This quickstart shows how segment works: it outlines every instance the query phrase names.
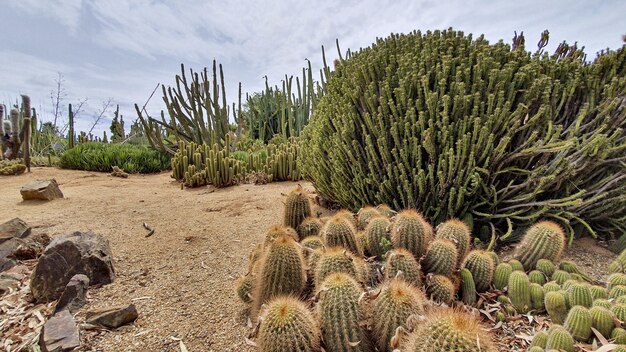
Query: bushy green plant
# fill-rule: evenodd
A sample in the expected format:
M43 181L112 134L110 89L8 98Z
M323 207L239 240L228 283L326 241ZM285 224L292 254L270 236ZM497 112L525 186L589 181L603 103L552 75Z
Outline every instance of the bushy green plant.
M91 142L78 144L73 148L65 151L61 157L59 164L61 168L91 171L110 172L115 165L127 172L132 173L152 173L170 169L170 157L163 153L148 147L122 144L110 144Z
M554 55L543 54L543 49L531 55L522 45L490 44L481 36L477 38L454 30L391 35L354 54L336 69L310 123L302 133L301 172L314 182L319 195L354 211L364 204L388 204L396 209L417 207L433 224L469 213L474 214L474 229L491 222L503 229L528 225L545 216L557 218L571 236L576 228L579 232L621 234L626 228L626 182L616 182L626 177L622 159L626 146L626 111L623 107L626 88L626 48L606 52L590 63L585 62L584 54L574 46L561 45Z

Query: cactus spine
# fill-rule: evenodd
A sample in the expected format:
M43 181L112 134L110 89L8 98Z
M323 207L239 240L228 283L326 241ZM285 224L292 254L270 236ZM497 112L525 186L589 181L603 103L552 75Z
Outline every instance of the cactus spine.
M563 291L550 291L545 294L544 301L545 308L549 315L552 321L557 324L564 324L568 311L568 307L565 295Z
M493 282L493 284L496 289L503 291L508 284L509 277L513 271L513 270L510 264L503 262L496 267Z
M613 329L615 326L613 313L608 309L603 307L597 306L593 306L589 311L591 315L592 319L592 326L601 333L604 337L609 338Z
M452 241L458 249L458 257L457 266L459 265L468 253L471 245L471 232L467 225L463 221L456 219L451 219L439 225L436 230L436 238L441 239L446 239Z
M391 232L391 239L392 245L396 248L404 248L413 254L416 258L420 258L426 253L427 245L431 240L433 236L433 230L431 226L417 211L411 209L399 212L395 219Z
M318 294L319 298L317 309L321 324L322 338L325 343L326 349L331 351L346 352L370 351L369 346L364 328L360 324L363 319L363 313L359 305L359 298L362 292L357 282L351 277L344 273L333 273L326 278L322 284Z
M569 352L574 352L574 340L570 334L566 329L559 325L553 325L548 331L548 338L546 342L546 350L553 350Z
M367 252L373 256L380 258L382 258L388 248L385 248L383 241L390 241L390 237L389 230L390 224L389 220L385 217L379 215L371 219L365 230Z
M289 194L285 203L284 220L284 225L297 230L304 219L311 216L311 209L308 197L306 193L301 186L299 186Z
M444 303L449 305L453 301L456 291L455 284L447 277L442 275L438 275L428 274L426 281L426 291L428 296L434 301Z
M566 318L564 326L567 331L569 331L572 336L575 340L583 342L587 341L590 337L592 333L592 317L588 309L582 306L574 305L570 310Z
M392 350L390 343L398 327L406 327L407 320L411 315L423 313L424 298L421 291L402 280L393 279L384 286L380 294L374 302L373 315L375 317L372 329L373 333L377 338L377 346L379 351L383 352Z
M546 221L542 221L530 227L526 232L523 239L518 248L518 252L516 257L522 264L525 270L530 270L536 267L538 259L547 259L553 262L558 261L565 247L565 235L561 227L554 222Z
M463 303L469 306L474 306L477 300L476 287L472 274L468 269L465 268L460 270L462 299Z
M270 227L267 231L265 235L264 247L269 247L274 240L281 236L287 236L291 237L295 241L299 241L297 233L293 229L289 227L279 225L275 225Z
M404 249L395 249L387 252L387 259L385 263L385 274L388 279L392 279L400 274L401 278L419 288L422 284L421 272L420 267L416 260L410 252Z
M360 250L357 244L354 227L343 217L339 216L333 216L325 225L322 232L323 239L326 246L331 247L339 246L347 249L356 255L361 255Z
M521 271L513 271L509 278L508 285L508 295L511 302L517 311L521 313L525 313L529 311L532 307L530 291L530 282L527 275Z
M495 269L495 263L487 251L477 250L472 250L466 257L463 263L462 267L467 269L471 272L478 292L484 292L488 290L492 282Z
M401 350L409 352L415 352L436 351L440 352L473 351L495 352L497 350L493 343L492 338L482 327L475 317L468 313L452 309L445 309L429 315L425 322L420 323L414 332L409 335Z
M289 352L293 351L314 352L320 352L320 333L319 328L313 316L304 303L292 297L278 297L270 302L266 310L262 315L257 342L260 351L267 352Z
M262 304L266 303L272 298L281 295L299 295L304 289L306 282L306 275L304 265L304 260L298 243L296 243L290 236L282 235L273 241L265 253L260 266L260 273L256 276L253 312L258 312Z
M423 266L426 272L434 274L451 275L455 269L458 255L457 248L452 241L444 239L437 239L432 242L428 248L426 255L423 260Z

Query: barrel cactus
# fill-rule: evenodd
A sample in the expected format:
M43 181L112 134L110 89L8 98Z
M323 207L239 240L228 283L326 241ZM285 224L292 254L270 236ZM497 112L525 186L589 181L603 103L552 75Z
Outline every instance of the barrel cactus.
M310 236L319 236L323 225L320 219L312 217L308 217L302 221L297 229L298 234L300 239L303 239Z
M291 227L279 225L273 225L266 231L265 235L265 239L263 245L264 247L268 247L275 239L281 236L286 235L290 237L295 241L299 241L298 235Z
M513 270L510 264L505 262L503 262L497 265L495 272L493 280L493 284L495 288L502 291L508 285L508 281L509 277Z
M422 276L419 264L410 252L404 249L395 249L387 252L387 258L385 262L385 276L389 279L393 278L399 275L404 280L418 287L422 285Z
M390 245L390 237L389 230L391 225L389 220L385 217L378 215L370 220L365 230L367 252L371 255L380 258L384 255L389 248L384 245L386 240Z
M510 276L508 282L508 295L511 302L517 311L521 313L525 313L529 311L532 307L531 297L530 290L530 282L527 275L521 271L514 271Z
M452 241L456 246L458 250L458 261L457 265L459 265L468 253L471 245L471 232L468 226L463 221L456 219L450 219L438 225L436 229L436 238L441 239L446 239Z
M564 291L551 291L544 294L544 304L545 308L549 315L552 321L557 324L563 324L567 316L568 311L568 307L566 297Z
M453 282L448 277L441 275L437 275L429 274L426 279L426 292L429 297L434 301L449 304L453 301L456 293L456 288Z
M315 287L319 288L328 275L338 272L345 273L358 280L358 269L355 263L355 260L352 254L343 247L334 247L328 249L322 253L320 258L318 260L314 272L314 277Z
M554 291L559 291L561 290L561 286L557 283L554 281L550 281L543 285L544 293L546 293Z
M254 276L249 274L241 277L237 280L236 285L236 291L238 296L242 302L247 303L252 303L252 297L253 299L252 293L254 282Z
M548 338L546 342L546 350L552 350L570 352L574 352L574 346L575 342L573 338L567 330L563 327L559 325L553 325L548 331Z
M525 271L525 270L522 264L519 260L515 259L510 259L508 262L508 263L511 267L513 271Z
M578 341L585 342L589 339L592 333L592 318L591 314L588 309L582 306L575 305L571 308L566 318L564 325L565 329L571 334L574 339Z
M364 230L368 225L371 219L378 216L382 216L382 214L375 207L369 206L368 206L361 208L357 213L357 226L359 230Z
M262 313L262 317L257 340L257 344L260 351L269 352L290 352L294 351L313 352L318 352L321 350L320 345L320 331L315 319L304 303L292 297L278 297L267 304L267 308Z
M458 256L457 248L453 242L445 239L439 239L432 242L429 246L425 256L422 261L422 265L427 273L446 275L451 275L454 270L455 270Z
M528 273L529 279L531 283L536 283L540 285L543 285L547 282L546 277L543 272L542 272L538 270L532 270L532 271Z
M472 274L478 292L484 292L488 290L492 282L495 269L495 263L489 252L481 250L472 250L466 257L463 263L462 267L468 269Z
M548 337L548 335L546 331L540 331L536 333L531 342L530 347L540 347L543 352L546 345Z
M530 283L531 306L533 310L543 310L545 306L544 305L544 298L545 294L543 290L542 286L536 283Z
M391 241L394 248L403 248L411 252L416 258L421 258L426 252L427 246L434 235L431 225L414 209L400 211L396 216L391 231Z
M289 194L285 202L284 219L284 225L297 230L304 219L311 216L311 209L308 196L301 186L299 186Z
M322 232L322 237L326 246L331 247L340 246L345 248L356 255L361 255L360 250L355 235L355 230L350 222L343 217L339 216L333 216L324 226Z
M556 269L556 267L554 263L550 260L546 259L538 259L537 263L535 268L540 271L547 277L551 277Z
M538 259L547 259L553 262L558 261L565 247L565 234L562 228L554 222L546 221L542 221L529 228L524 235L522 242L518 245L518 252L515 257L523 264L525 270L532 270L536 266Z
M612 273L607 279L607 286L608 290L611 290L613 286L620 285L625 285L626 287L626 274L622 273Z
M602 334L606 339L610 338L611 333L615 326L614 318L613 313L608 309L603 307L597 306L593 306L589 311L591 315L592 319L592 326Z
M571 274L566 272L562 270L556 270L553 274L551 278L552 281L554 281L560 285L562 285L567 281L571 279Z

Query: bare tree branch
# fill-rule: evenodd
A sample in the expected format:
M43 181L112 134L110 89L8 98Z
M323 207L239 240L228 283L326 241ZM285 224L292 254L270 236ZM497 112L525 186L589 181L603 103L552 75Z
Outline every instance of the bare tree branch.
M99 122L103 116L107 111L112 102L112 98L109 98L107 101L103 102L103 106L102 109L92 125L87 135L90 135L93 130Z

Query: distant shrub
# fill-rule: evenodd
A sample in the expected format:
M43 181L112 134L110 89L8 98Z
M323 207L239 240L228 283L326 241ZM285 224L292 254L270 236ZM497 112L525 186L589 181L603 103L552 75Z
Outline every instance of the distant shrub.
M114 166L118 166L125 171L131 173L152 173L170 169L170 157L156 150L147 147L132 145L108 144L94 142L81 144L63 153L59 164L61 168L93 171L110 172Z

